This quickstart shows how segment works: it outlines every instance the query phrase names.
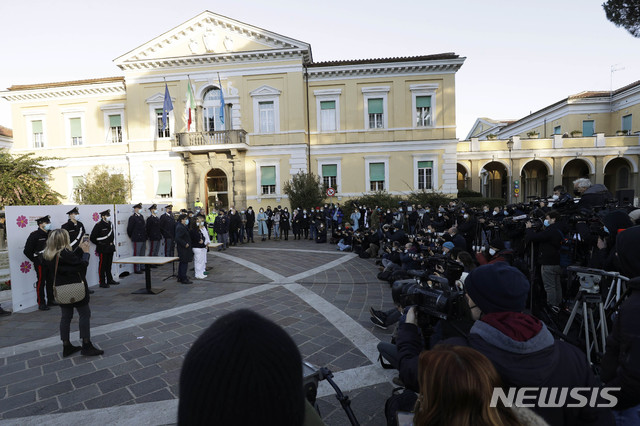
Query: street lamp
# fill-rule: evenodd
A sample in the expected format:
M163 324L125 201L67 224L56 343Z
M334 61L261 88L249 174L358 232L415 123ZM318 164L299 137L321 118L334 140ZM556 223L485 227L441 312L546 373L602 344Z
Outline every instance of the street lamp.
M508 204L512 204L512 194L513 190L512 189L513 183L512 168L513 170L512 153L513 146L514 144L513 137L510 137L507 142L507 147L509 151L509 164L510 162L509 171L509 186L508 191L509 189L508 200Z

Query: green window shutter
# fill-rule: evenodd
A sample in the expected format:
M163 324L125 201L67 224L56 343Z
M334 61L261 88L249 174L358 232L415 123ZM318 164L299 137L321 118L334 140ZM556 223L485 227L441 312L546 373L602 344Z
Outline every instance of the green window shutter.
M116 127L121 127L121 116L119 115L109 115L109 120L110 126L111 128Z
M72 189L76 189L83 181L83 176L72 176Z
M161 108L157 108L159 109L155 109L156 115L162 115L163 113L163 109Z
M168 171L158 171L158 180L157 195L170 195L172 191L171 171L167 170Z
M561 134L561 126L558 126L554 127L554 134L558 135Z
M383 99L379 98L375 98L377 99L368 99L368 113L371 114L382 114L383 112Z
M337 177L337 165L333 164L328 164L326 165L322 165L322 176L325 177Z
M335 109L335 101L321 101L320 103L322 111L323 110L331 110Z
M383 163L370 163L369 166L370 181L384 181L385 179L385 164Z
M431 161L418 161L418 167L419 169L424 168L432 168L433 166L433 162Z
M71 137L81 137L82 135L81 120L80 118L71 118L70 121L70 129Z
M431 96L417 96L416 99L416 107L419 108L427 107L431 107Z
M632 126L632 115L630 114L625 116L622 119L622 130L625 130L631 132Z
M34 134L43 133L43 125L42 120L34 120L36 121L32 121L32 131Z
M584 120L583 123L583 136L586 137L594 136L595 130L594 120Z
M276 185L276 167L274 166L262 166L261 169L261 185Z

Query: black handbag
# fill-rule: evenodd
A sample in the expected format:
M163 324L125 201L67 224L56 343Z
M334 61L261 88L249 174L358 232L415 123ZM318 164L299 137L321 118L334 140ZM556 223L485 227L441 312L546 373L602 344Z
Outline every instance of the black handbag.
M56 283L58 264L60 255L58 254L56 258L56 262L54 276L53 289L54 297L57 303L63 305L73 304L77 302L80 302L86 298L86 291L84 283L83 281L66 284L61 284L57 285Z

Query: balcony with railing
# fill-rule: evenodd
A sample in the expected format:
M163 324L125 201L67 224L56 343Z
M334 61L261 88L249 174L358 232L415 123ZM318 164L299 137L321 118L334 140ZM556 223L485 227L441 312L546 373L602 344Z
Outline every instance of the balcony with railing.
M227 130L225 131L187 132L183 133L176 133L176 137L172 144L173 150L190 151L225 149L247 149L248 145L246 139L246 130Z

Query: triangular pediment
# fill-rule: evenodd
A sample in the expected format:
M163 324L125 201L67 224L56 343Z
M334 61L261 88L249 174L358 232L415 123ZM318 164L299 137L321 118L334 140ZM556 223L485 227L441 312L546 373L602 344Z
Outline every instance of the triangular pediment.
M259 96L276 95L280 95L281 91L272 87L267 85L264 85L250 92L250 96Z
M113 61L121 68L129 63L149 62L168 59L220 56L228 57L237 54L241 55L252 52L287 51L303 51L310 61L310 48L309 44L216 14L209 11L205 11L197 16L117 58Z
M159 92L146 99L146 103L150 104L153 103L160 103L164 102L164 93ZM176 98L172 97L171 96L172 102L176 102Z

